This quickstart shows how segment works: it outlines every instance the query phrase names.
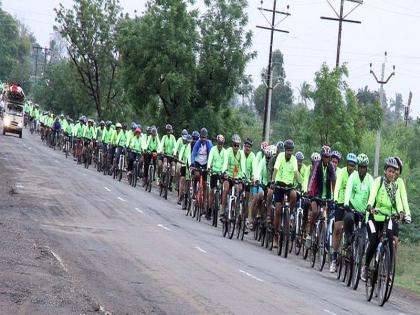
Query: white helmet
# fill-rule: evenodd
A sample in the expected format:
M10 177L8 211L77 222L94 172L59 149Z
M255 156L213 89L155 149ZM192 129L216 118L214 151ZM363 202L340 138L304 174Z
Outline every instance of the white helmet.
M277 150L276 145L271 145L267 146L264 150L264 153L267 158L270 158L276 155Z

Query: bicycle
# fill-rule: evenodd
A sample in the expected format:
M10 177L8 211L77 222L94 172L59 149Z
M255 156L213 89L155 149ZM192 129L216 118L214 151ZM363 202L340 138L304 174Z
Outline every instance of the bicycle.
M239 202L237 206L236 227L235 226L236 232L236 238L239 239L243 240L245 235L246 225L247 213L245 213L245 202L246 202L245 198L245 194L246 188L245 190L246 185L250 184L242 180L243 188L239 196Z
M364 227L364 215L351 210L354 213L356 221L356 216L358 216L358 224L355 224L355 228L352 235L352 240L351 244L352 252L352 272L351 283L350 283L354 291L357 289L360 279L361 273L362 261L366 246L366 231Z
M366 297L367 301L371 301L374 292L376 292L376 297L378 297L378 302L379 306L383 306L388 300L392 291L395 274L395 267L396 263L395 258L395 250L392 230L394 224L398 224L401 220L398 214L389 215L384 213L377 208L374 212L385 216L384 227L379 243L376 249L376 253L371 262L369 267L365 290L366 290ZM385 230L386 229L391 230L392 238L390 241L388 234Z
M92 144L90 141L86 140L87 145L85 147L83 151L83 159L85 168L88 169L91 163L92 155L92 150L91 148Z
M220 179L221 174L219 173L212 173L212 175L216 175L217 177L216 185L214 189L214 201L213 199L214 204L212 206L212 226L217 227L218 215L219 210L221 205L222 187L222 183Z
M163 167L159 183L160 188L160 192L159 195L162 196L162 193L165 199L167 199L168 191L170 183L171 169L171 163L172 157L165 155L162 154L163 160Z
M147 172L148 175L145 188L146 191L151 192L152 183L154 179L155 167L156 160L157 158L157 152L153 152L151 153L147 153L151 155L151 159Z
M316 261L318 269L321 273L325 264L327 254L326 245L326 218L331 200L326 200L315 198L321 205L316 219L312 230L311 259L311 267L314 268Z
M126 160L125 151L123 147L117 147L115 150L116 154L119 148L121 148L121 153L120 153L118 161L117 162L116 157L114 158L113 177L114 179L118 179L118 181L121 181L123 174L124 168L126 164Z
M65 136L64 150L66 159L67 159L71 148L70 147L70 140L68 135Z
M138 177L140 177L140 167L141 169L140 162L140 158L139 154L136 154L136 158L133 162L133 168L131 173L129 177L129 183L132 187L136 187L137 185Z
M239 197L239 186L240 180L231 178L230 179L232 183L232 186L230 190L230 194L228 196L228 206L224 213L223 226L222 231L223 237L227 237L225 236L228 235L229 239L232 239L235 231L237 215L237 209Z
M297 192L297 198L298 200L297 205L294 210L291 214L290 219L290 224L291 228L290 235L290 240L291 244L289 250L290 254L294 248L295 255L299 255L302 246L303 240L302 223L303 225L303 197L301 193Z
M98 172L102 172L102 170L104 162L104 154L102 145L101 142L98 146L96 161L96 168Z
M204 180L203 173L206 172L206 168L202 167L197 167L193 168L199 172L199 179L198 181L194 181L193 188L196 187L193 190L192 205L193 212L191 216L200 222L201 221L201 217L204 213L204 208L205 204L204 203L205 199L204 192Z
M276 185L276 188L281 188L284 192L284 200L282 206L282 220L277 236L278 240L277 255L281 256L284 245L284 253L283 255L286 259L289 252L290 227L290 212L289 195L290 191L294 189L293 187L284 187Z

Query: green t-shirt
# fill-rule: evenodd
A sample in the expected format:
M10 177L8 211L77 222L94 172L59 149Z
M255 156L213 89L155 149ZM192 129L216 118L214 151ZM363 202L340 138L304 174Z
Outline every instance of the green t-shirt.
M365 213L368 204L368 200L371 190L373 182L373 179L371 175L367 173L361 182L359 174L356 170L349 176L347 183L345 191L344 206L348 206L351 204L357 212Z
M166 133L162 138L160 142L160 147L159 151L164 154L167 155L171 156L174 154L174 150L176 145L176 140L173 134L167 135Z
M334 198L337 203L342 204L344 203L345 192L347 183L350 175L347 170L347 168L345 168L340 170L337 174L337 178L334 191Z
M396 186L395 201L395 209L392 204L391 199L388 194L385 187L385 178L383 181L380 176L374 180L369 196L368 204L376 209L380 209L384 214L390 215L395 213L399 213L403 211L403 208L401 200L400 189ZM379 222L384 221L385 217L383 215L375 214L374 219ZM398 185L395 183L391 183L391 184Z
M255 157L255 154L252 152L250 152L247 158L244 152L245 160L245 174L246 178L248 181L252 180L254 176L253 165Z
M245 156L242 150L239 149L235 154L232 147L231 147L227 149L226 150L224 160L224 162L222 172L227 172L228 176L236 179L244 177L245 173Z
M295 176L295 172L299 171L298 170L298 166L297 161L294 155L292 155L288 162L286 160L284 151L277 156L276 161L273 168L277 170L275 181L283 183L287 185L292 185L294 182Z
M208 167L212 172L217 173L221 173L223 168L224 158L226 149L222 148L219 152L219 150L217 146L213 146L210 151L208 161Z

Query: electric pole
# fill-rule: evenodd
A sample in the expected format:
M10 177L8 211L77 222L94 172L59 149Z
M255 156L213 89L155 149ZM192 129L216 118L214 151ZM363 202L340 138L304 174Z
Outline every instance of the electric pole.
M35 79L37 79L37 74L38 62L38 58L39 50L42 50L42 47L38 46L34 46L32 49L36 51L35 54L36 52L35 69Z
M380 90L379 88L381 106L384 110L385 106L385 99L384 90L383 86L388 83L391 77L395 75L395 64L393 67L393 71L388 77L386 80L384 80L385 76L385 66L387 59L387 52L385 52L385 59L382 65L381 80L378 80L378 79L375 73L372 69L372 62L370 65L370 72L373 76L378 84L380 84ZM378 177L379 161L380 157L381 137L381 126L379 126L379 127L376 134L375 157L374 164L374 177Z
M341 4L340 5L340 10L339 14L331 3L330 0L326 0L335 13L337 17L338 18L332 17L321 17L321 19L330 20L339 22L338 39L337 43L336 64L336 68L339 67L340 56L341 48L342 30L343 22L345 22L361 24L361 21L352 20L346 19L356 8L363 4L363 0L340 0ZM356 4L348 13L344 15L344 2L347 1L352 2Z
M51 54L49 53L47 53L51 51L52 50L46 47L44 49L44 75L46 71L47 55L47 54Z
M409 115L410 113L410 109L412 98L412 93L410 90L408 102L404 109L404 119L406 128L408 126L408 122L410 119Z
M264 0L261 0L261 7L258 8L268 23L270 27L260 26L256 26L259 28L271 31L269 57L267 72L267 86L265 102L264 117L263 140L269 141L270 130L271 112L271 108L273 85L273 80L272 78L273 74L272 55L273 45L274 31L285 33L289 33L289 31L277 29L276 26L286 19L291 13L276 10L276 4L277 0L273 0L273 10L262 7ZM272 13L272 17L271 22L264 16L264 11ZM276 14L283 15L286 16L276 24ZM289 9L289 5L287 5L287 9Z

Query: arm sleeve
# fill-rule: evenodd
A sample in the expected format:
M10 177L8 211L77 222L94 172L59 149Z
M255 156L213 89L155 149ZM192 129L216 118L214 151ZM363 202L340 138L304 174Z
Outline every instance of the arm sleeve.
M339 196L339 192L341 188L342 180L342 172L338 172L336 173L337 175L337 179L334 191L334 200L337 201Z
M310 173L310 167L308 166L306 166L304 177L302 185L302 188L303 192L307 192L308 188L308 185Z
M241 159L240 164L241 166L242 178L245 178L246 176L246 158L244 152L245 151L241 151Z
M399 185L399 187L401 198L403 208L406 215L411 215L411 213L409 207L407 193L405 184L403 180L401 178Z
M369 196L368 202L368 206L374 206L372 205L376 202L375 201L379 187L381 178L379 176L378 178L373 181L373 182Z
M213 160L214 152L213 147L210 151L208 161L207 168L210 169L211 169L212 162Z
M198 140L195 144L193 148L192 147L191 161L190 161L192 166L196 165L195 164L195 160L198 149L199 143L200 143L199 141L201 140Z
M225 152L224 156L224 160L222 170L222 172L226 172L228 168L228 162L230 153L230 149L227 149Z
M395 197L396 199L396 206L398 213L403 212L404 212L404 210L401 197L401 192L399 187L397 190L397 192Z
M344 206L349 206L350 199L352 190L353 188L353 184L356 172L353 172L353 174L351 174L348 180L346 187L344 199Z
M164 152L164 151L163 148L164 150L163 146L165 142L166 137L168 136L164 135L162 138L162 141L158 142L158 146L157 151L160 152Z

